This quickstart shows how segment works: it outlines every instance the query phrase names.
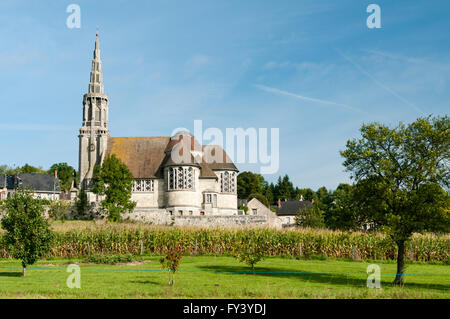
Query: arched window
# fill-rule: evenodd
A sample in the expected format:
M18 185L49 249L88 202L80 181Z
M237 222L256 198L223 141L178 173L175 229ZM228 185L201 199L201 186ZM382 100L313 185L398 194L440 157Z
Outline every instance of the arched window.
M224 193L235 193L236 191L236 172L230 172L226 171L222 173L221 173L220 177L221 183L221 192Z
M168 180L167 184L168 186L168 190L194 190L194 182L195 172L192 167L179 167L169 167L167 175Z

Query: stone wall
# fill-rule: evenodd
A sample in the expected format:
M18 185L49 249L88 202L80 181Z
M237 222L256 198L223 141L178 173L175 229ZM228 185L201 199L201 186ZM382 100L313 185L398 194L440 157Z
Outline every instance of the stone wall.
M263 215L207 215L201 216L197 215L191 216L184 216L170 215L163 209L136 209L133 213L129 213L122 216L124 220L136 221L144 223L150 223L156 225L186 226L205 227L243 227L247 226L266 227L281 228L281 223L279 219Z
M191 226L202 227L241 227L245 226L268 227L281 228L281 223L279 219L263 215L205 215L201 216L197 215L191 216L182 216L170 215L163 209L137 209L132 213L124 214L122 219L127 220L136 221L146 223L151 223L155 225Z
M269 223L270 220L265 216L239 215L234 215L232 216L178 216L174 218L174 226L185 226L208 227L221 227L225 228L240 227L252 226L263 227L277 227Z

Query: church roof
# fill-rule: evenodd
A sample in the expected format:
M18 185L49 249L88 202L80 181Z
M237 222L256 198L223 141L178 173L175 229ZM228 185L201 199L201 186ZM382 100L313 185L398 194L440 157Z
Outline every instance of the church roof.
M163 167L175 165L194 165L200 168L200 178L218 178L213 170L233 170L238 171L236 167L231 161L224 150L219 145L206 145L200 146L194 138L190 139L187 134L183 134L172 137L109 137L105 156L114 154L129 168L134 178L163 178ZM183 160L181 163L175 160L172 152L177 152ZM188 157L182 157L186 145L191 151ZM202 157L196 151L204 153ZM217 158L214 154L218 154Z
M170 137L110 137L108 139L107 150L105 155L108 156L113 154L117 156L121 161L125 163L132 173L134 178L153 178L162 177L161 165L165 157L165 150L170 140Z

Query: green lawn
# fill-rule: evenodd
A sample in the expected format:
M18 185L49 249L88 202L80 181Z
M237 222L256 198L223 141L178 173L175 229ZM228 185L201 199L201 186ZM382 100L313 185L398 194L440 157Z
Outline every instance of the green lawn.
M233 257L195 256L184 256L181 262L180 272L176 274L176 282L174 287L168 287L168 273L160 271L159 256L147 256L145 264L131 265L115 265L81 264L81 289L70 289L65 285L69 274L65 270L68 260L60 259L44 260L28 268L26 277L21 277L20 262L12 260L0 260L0 298L450 298L450 267L445 265L410 264L407 268L407 274L415 274L406 276L406 285L402 288L392 287L396 264L379 262L382 273L382 289L366 289L367 274L322 274L326 273L365 273L368 263L330 260L301 260L278 258L268 258L258 264L255 271L260 273L228 273L232 272L249 272L249 268L237 262ZM281 272L312 272L316 274L294 274ZM438 274L448 276L417 276Z

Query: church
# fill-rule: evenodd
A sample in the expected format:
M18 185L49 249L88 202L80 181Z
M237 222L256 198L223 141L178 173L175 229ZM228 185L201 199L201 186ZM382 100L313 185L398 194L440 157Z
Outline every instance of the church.
M237 176L238 170L226 153L219 145L200 145L190 133L185 131L179 132L174 136L154 137L111 137L108 127L109 103L108 95L104 91L102 65L100 55L99 36L97 31L90 76L90 81L88 91L83 98L83 107L82 126L79 131L79 186L86 191L90 202L98 202L99 198L89 191L95 165L101 165L106 158L113 154L127 165L134 178L133 190L131 199L137 203L135 211L163 214L170 216L237 215Z

